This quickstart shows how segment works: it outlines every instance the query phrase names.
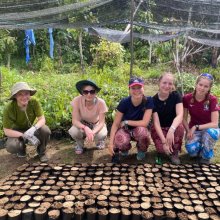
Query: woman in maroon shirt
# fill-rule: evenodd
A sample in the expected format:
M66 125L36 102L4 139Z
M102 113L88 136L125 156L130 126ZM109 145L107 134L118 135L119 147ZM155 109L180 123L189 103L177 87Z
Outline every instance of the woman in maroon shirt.
M219 119L219 107L218 103L217 98L210 93L214 80L212 75L208 73L202 73L197 79L195 89L192 93L187 94L183 97L184 113L184 118L183 122L186 132L186 149L190 156L198 158L200 163L210 163L210 159L215 155L213 149L216 142L219 138L219 134L220 132L218 127ZM189 124L187 119L189 113L190 119Z

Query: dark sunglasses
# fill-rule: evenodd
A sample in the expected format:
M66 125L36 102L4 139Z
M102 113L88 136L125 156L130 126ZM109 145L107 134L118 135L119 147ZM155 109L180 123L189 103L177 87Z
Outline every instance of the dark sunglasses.
M212 81L214 80L213 76L211 74L207 73L203 73L199 76L205 77Z
M94 94L96 93L96 90L84 90L81 92L85 95L89 94L89 93L93 95Z

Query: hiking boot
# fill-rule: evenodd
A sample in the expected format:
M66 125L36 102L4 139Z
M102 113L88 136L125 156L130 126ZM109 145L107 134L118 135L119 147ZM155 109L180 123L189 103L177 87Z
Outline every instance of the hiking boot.
M79 155L83 153L83 147L79 146L76 146L75 149L75 153Z
M99 141L96 146L98 150L99 148L100 150L105 148L105 141L103 140L101 141Z
M175 154L171 155L171 156L170 160L171 158L171 163L175 165L179 165L181 163L179 158L178 154Z
M144 159L145 157L145 152L141 151L138 151L137 155L136 156L137 160L139 160L139 161Z
M46 154L40 156L40 161L43 162L47 162L48 160L48 158Z
M205 159L201 157L199 160L199 163L202 164L210 164L210 160L209 159Z

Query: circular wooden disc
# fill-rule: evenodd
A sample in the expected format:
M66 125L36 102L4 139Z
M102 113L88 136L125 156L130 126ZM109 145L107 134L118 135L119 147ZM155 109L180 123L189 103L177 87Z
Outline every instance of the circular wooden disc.
M29 202L28 205L29 207L34 208L41 206L40 205L40 203L38 202Z
M57 219L60 215L60 211L56 209L52 210L51 209L48 213L48 217L51 219Z
M209 218L209 214L205 213L199 213L198 215L199 219L204 220L208 220Z
M21 210L10 210L8 213L8 217L10 218L14 218L20 215L21 214Z
M23 195L20 199L21 202L26 202L30 200L31 198L31 196L29 195Z
M141 204L141 208L145 210L149 209L151 206L150 202L144 202L142 203Z
M7 216L8 212L8 211L4 209L0 209L0 218L6 216Z
M201 205L196 205L194 208L195 211L201 213L205 211L203 206Z

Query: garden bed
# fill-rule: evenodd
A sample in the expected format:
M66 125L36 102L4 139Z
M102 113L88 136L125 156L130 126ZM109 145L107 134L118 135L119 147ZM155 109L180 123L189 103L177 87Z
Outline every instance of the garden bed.
M128 219L132 220L145 219L161 219L165 218L170 219L219 219L220 211L220 164L200 165L196 164L174 165L166 163L162 165L148 164L122 164L118 165L110 163L89 164L87 163L76 163L72 165L60 164L34 163L33 164L25 163L9 176L5 179L1 181L0 194L0 219L20 219L20 217L30 219L61 219L65 220L72 219L101 219L123 220Z

